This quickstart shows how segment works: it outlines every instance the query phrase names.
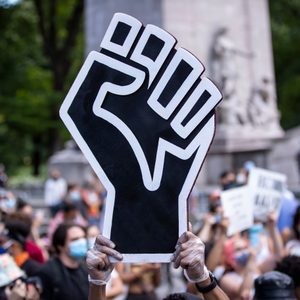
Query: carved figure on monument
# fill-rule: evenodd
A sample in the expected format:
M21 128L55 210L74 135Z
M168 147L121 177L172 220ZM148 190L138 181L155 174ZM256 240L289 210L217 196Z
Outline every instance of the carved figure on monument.
M273 92L271 80L266 77L264 77L258 85L253 88L252 96L249 101L249 106L248 110L249 112L249 116L251 123L254 127L259 127L264 126L265 129L266 125L269 129L274 129L279 130L279 122L280 114L275 105L276 101L276 98Z
M212 56L212 70L214 79L217 83L221 90L223 95L223 102L219 109L220 123L226 125L244 125L249 122L247 114L247 104L239 98L237 92L237 83L239 76L239 71L236 60L237 56L241 56L249 58L253 56L252 55L237 49L234 43L228 35L228 28L222 27L217 32L213 43Z

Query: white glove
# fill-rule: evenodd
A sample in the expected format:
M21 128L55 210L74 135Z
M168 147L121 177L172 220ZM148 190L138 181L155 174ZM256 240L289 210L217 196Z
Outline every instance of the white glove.
M201 239L195 236L192 232L188 231L183 234L179 238L176 246L176 250L171 260L174 264L174 267L177 268L180 266L184 269L184 273L187 279L191 282L200 282L205 280L209 277L209 273L205 265L204 260L204 253L205 247Z
M110 278L110 275L114 267L114 265L110 262L109 257L110 256L114 258L119 261L120 261L124 258L120 253L113 249L115 246L113 242L103 236L99 235L96 240L93 248L88 251L86 260L89 276L89 281L94 284L99 285L103 285L107 283Z

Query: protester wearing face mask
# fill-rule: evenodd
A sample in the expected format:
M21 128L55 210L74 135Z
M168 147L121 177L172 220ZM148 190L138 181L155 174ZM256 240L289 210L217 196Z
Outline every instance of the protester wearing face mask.
M56 255L44 265L38 274L42 281L43 289L42 299L48 300L52 299L59 300L78 300L87 299L88 295L88 274L81 261L85 258L88 248L85 232L82 227L72 224L61 224L56 230L53 235L52 242L52 247L54 248Z
M78 209L74 204L69 202L65 202L62 206L62 211L58 212L53 219L52 218L48 227L48 237L49 241L51 241L53 234L58 226L63 223L70 224L76 224L84 227L84 226L88 225L86 221L80 213Z
M225 274L220 281L220 286L225 292L231 300L250 299L253 292L253 284L254 280L259 274L255 259L256 257L255 253L253 249L249 247L249 243L247 239L239 236L235 236L226 242L224 250L225 261L227 266L228 270Z
M8 191L4 189L0 189L0 210L4 213L6 214L11 213L15 211L16 204L16 200L12 192Z

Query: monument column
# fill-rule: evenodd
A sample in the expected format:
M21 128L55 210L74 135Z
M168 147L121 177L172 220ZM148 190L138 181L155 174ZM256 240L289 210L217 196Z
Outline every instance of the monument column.
M178 40L178 45L183 45L203 61L204 65L209 66L206 74L215 81L223 93L223 101L218 112L218 123L215 138L199 179L201 184L212 183L217 183L219 175L224 169L233 169L241 166L245 160L253 160L259 167L269 167L267 156L275 140L283 136L283 132L279 124L280 116L277 109L268 2L267 0L204 0L200 1L190 0L96 0L86 0L85 18L86 22L86 52L99 49L99 43L112 16L116 12L122 12L132 15L147 24L151 23L161 27L173 34Z

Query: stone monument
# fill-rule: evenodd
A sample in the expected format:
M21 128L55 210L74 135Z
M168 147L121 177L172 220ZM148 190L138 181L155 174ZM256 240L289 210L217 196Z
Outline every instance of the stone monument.
M99 49L99 44L106 28L114 12L121 12L129 14L141 20L146 24L151 23L161 27L173 34L178 40L178 45L184 45L193 53L201 59L204 65L209 66L208 73L220 88L223 94L223 101L218 112L218 124L215 138L198 180L199 184L216 184L220 173L225 169L235 169L241 167L244 161L251 160L261 167L271 168L267 157L275 140L284 136L279 124L280 115L277 109L268 3L268 0L204 0L200 1L190 0L126 0L86 0L85 20L86 24L86 52Z
M81 185L84 183L93 181L94 173L88 162L82 153L73 140L69 140L71 141L66 142L65 149L57 152L49 158L48 165L49 170L56 168L56 169L60 170L61 174L67 181L69 183Z

